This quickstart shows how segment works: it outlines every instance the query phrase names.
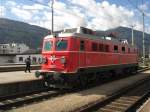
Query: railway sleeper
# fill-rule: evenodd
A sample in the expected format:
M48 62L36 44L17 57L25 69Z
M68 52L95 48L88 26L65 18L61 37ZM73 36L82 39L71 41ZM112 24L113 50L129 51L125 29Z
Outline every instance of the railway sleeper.
M104 108L102 108L97 111L99 112L112 112L112 109ZM117 111L117 110L114 112L120 112L122 111Z
M112 105L121 106L119 105L124 106L129 106L130 104L125 103L113 102L112 101Z
M138 96L134 97L135 96L131 97L133 96L129 97L131 96L127 97L120 97L120 99L130 101L136 101L141 97L136 97Z

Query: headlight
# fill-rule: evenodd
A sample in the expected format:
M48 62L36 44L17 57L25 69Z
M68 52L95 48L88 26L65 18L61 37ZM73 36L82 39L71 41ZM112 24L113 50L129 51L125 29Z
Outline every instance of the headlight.
M62 56L60 60L62 64L65 64L66 63L66 59L65 56Z

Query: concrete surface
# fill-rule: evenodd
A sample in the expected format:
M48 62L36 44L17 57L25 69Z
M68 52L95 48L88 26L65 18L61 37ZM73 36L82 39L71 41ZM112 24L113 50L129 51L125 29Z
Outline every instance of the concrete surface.
M0 84L8 83L17 82L26 81L33 80L37 80L37 79L34 74L35 74L35 70L32 71L31 69L31 73L26 72L28 73L26 73L23 71L8 72L0 72Z
M22 107L15 109L14 109L9 112L69 112L81 107L81 106L85 106L98 100L101 100L107 96L108 96L115 92L124 87L129 86L139 80L150 77L150 71L146 71L148 72L141 73L141 75L137 75L130 77L122 79L105 84L102 85L97 87L86 90L71 94L68 94L61 96L48 100L33 104Z
M31 70L31 73L26 72L28 73L23 72L25 71L8 72L0 72L0 97L3 96L11 95L14 94L18 93L27 92L31 91L38 90L44 87L44 84L42 80L38 79L34 76L35 72L36 71Z
M10 65L4 66L6 65L2 66L1 64L0 68L0 72L6 72L19 71L24 71L25 69L25 65ZM33 70L37 70L40 69L40 65L31 65L31 69Z

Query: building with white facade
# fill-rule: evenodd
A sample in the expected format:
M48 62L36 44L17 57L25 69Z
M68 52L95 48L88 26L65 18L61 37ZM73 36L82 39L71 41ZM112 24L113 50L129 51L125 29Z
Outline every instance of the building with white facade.
M40 54L20 54L16 55L14 59L15 61L15 63L21 64L25 63L25 61L30 55L31 61L31 63L34 64L40 64L42 61L42 55Z
M0 54L17 54L25 52L25 51L29 50L29 47L27 45L19 43L11 43L7 44L0 44Z
M16 54L0 54L0 65L10 64L14 64L12 63L17 64L25 64L25 60L30 56L31 60L31 64L40 64L42 61L42 56L41 51L33 50L29 50L27 51L22 53Z

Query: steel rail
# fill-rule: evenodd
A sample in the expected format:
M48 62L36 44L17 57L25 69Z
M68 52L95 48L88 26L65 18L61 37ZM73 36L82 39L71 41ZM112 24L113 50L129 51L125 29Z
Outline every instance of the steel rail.
M8 96L4 96L0 97L0 110L8 110L12 108L12 107L16 107L21 106L25 104L27 104L37 101L39 101L43 99L47 99L53 97L58 97L56 96L61 95L67 93L72 92L74 91L66 90L68 91L64 90L58 90L60 91L56 90L58 91L54 90L50 90L46 88L44 88L44 89L36 91L29 92L25 93L20 93ZM144 69L144 70L148 70L150 68L148 68ZM139 71L140 72L142 72L143 71L143 69ZM81 91L79 90L74 90L75 92L77 91Z
M134 104L127 108L125 112L135 112L147 99L148 101L148 99L150 96L150 90L148 91L140 97L137 101L137 102L134 103Z
M148 98L150 94L149 95L149 91L139 98L133 97L132 99L126 98L125 97L123 101L125 101L126 102L121 103L120 104L120 107L119 105L119 100L118 102L114 102L116 101L123 96L132 90L134 90L136 87L141 85L145 83L145 82L150 80L150 78L146 78L148 79L143 79L134 83L129 86L122 88L110 96L107 96L105 99L101 100L101 99L96 101L89 104L76 109L76 110L72 111L75 112L90 112L100 110L102 112L111 112L116 111L116 110L113 110L113 108L117 108L113 105L116 105L119 110L117 110L119 112L119 111L122 112L120 111L127 112L131 112L131 110L135 110L135 108L138 108L136 107L140 105L138 104L142 104L144 100L145 101ZM148 68L140 70L139 69L138 73L141 72L148 70L150 69ZM111 103L113 104L111 107ZM121 102L123 102L121 101L120 101ZM128 105L129 104L131 105Z
M19 94L14 95L10 96L5 96L0 98L0 110L9 110L13 108L11 107L16 107L21 106L25 104L29 104L35 102L41 101L43 99L47 99L51 98L56 97L59 95L65 94L66 92L65 90L61 91L56 90L42 89L44 90L32 92Z

